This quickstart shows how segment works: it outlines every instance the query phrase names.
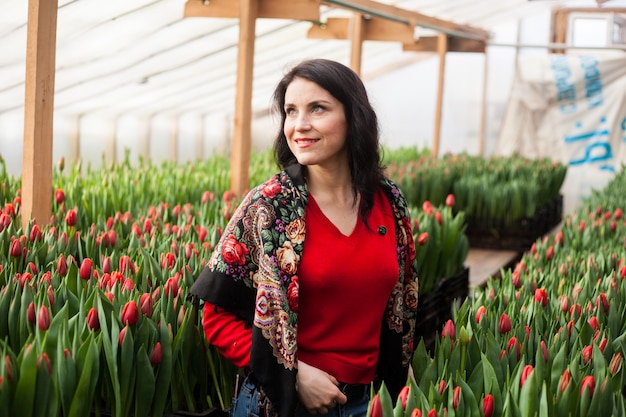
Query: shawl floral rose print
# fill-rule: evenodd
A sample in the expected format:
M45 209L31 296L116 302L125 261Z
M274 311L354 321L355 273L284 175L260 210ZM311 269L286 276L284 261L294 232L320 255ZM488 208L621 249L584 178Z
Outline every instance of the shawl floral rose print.
M234 313L252 327L252 349L250 359L250 370L262 388L262 403L266 416L292 416L297 402L295 387L297 356L298 267L306 237L305 212L308 196L301 166L296 164L289 167L249 192L229 222L207 266L195 282L190 292L190 297L203 299ZM378 378L385 381L391 392L405 384L414 347L413 343L418 295L418 282L414 264L415 250L406 201L397 187L388 179L381 184L389 199L396 219L397 257L400 271L397 283L390 296L382 325L380 357L378 367Z

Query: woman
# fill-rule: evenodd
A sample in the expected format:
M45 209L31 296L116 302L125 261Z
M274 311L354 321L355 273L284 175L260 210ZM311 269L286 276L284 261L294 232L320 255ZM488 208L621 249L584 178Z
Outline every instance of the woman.
M247 377L234 403L231 416L259 415L300 416L315 414L366 416L371 384L383 381L394 397L406 382L412 353L418 286L414 263L415 251L406 201L397 187L384 176L379 150L378 121L361 80L346 66L330 60L315 59L300 63L282 78L274 93L274 104L281 117L281 126L274 144L274 156L282 171L248 193L228 224L207 266L192 287L191 295L205 300L203 322L206 338L228 359L247 370Z

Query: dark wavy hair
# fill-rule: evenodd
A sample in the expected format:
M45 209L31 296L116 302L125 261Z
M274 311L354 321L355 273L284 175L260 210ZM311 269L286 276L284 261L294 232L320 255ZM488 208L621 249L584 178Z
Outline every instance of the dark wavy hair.
M298 77L315 83L327 91L335 98L343 104L347 125L347 135L346 140L354 199L360 195L362 199L360 215L364 221L372 208L375 194L380 186L384 169L382 162L377 115L370 103L365 87L357 74L343 64L328 59L314 59L301 62L290 70L279 82L273 94L274 109L281 117L280 127L273 148L275 162L283 169L288 166L298 162L289 147L283 129L286 117L285 108L285 93L290 83Z

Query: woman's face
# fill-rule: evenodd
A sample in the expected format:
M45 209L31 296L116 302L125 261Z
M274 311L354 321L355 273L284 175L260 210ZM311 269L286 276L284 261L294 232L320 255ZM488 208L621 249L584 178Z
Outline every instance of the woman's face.
M317 165L330 169L340 166L347 167L347 150L346 143L347 123L343 104L327 91L314 82L301 78L295 78L287 87L285 95L285 109L286 117L283 129L289 147L300 164L308 166Z

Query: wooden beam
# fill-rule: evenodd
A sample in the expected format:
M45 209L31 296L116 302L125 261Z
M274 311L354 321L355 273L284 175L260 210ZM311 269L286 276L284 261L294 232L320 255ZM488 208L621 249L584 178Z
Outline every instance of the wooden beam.
M438 81L438 85L436 103L435 123L434 128L434 134L432 150L432 153L436 158L439 154L439 148L441 132L442 116L443 94L445 75L445 61L446 57L448 36L444 33L440 33L438 37L439 70Z
M58 0L30 0L28 7L25 96L24 131L22 173L22 203L21 210L22 228L25 232L31 219L42 225L50 224L52 197L52 156L55 66Z
M375 17L381 17L389 20L393 20L409 24L412 27L418 26L457 36L476 39L486 41L491 37L488 31L468 25L460 24L429 16L413 11L386 4L381 3L371 0L322 0L322 3L355 11Z
M352 18L351 37L350 63L353 70L357 75L361 75L362 49L363 40L365 29L365 21L363 15L359 13L354 13Z
M414 28L407 24L395 21L386 20L381 18L368 18L362 20L362 39L369 41L388 41L406 43L414 42ZM352 24L351 19L345 18L328 18L324 24L313 24L307 33L307 37L313 39L350 39L351 33L350 28ZM358 15L363 16L362 14L358 13Z
M320 0L257 0L257 17L262 18L272 18L302 20L319 21L320 17L319 9L320 7ZM240 17L241 7L239 1L231 0L187 0L184 9L184 17L209 17L236 18Z
M473 52L484 53L486 49L486 43L483 41L452 36L448 36L448 52ZM438 48L439 40L437 36L428 36L424 37L420 37L417 42L407 43L403 43L403 51L428 52L437 52Z
M231 190L241 197L249 187L249 169L251 146L251 110L255 41L255 34L258 0L239 0L240 6L237 74L235 107L233 141L231 149Z

